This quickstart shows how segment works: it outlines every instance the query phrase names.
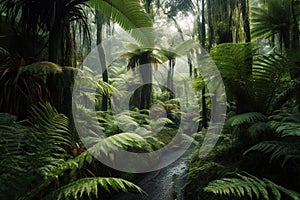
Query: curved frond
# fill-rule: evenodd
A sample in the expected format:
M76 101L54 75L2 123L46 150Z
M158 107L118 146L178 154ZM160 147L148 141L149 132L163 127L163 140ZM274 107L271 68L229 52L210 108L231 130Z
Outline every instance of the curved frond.
M256 53L257 50L256 47L258 45L250 43L246 44L240 44L224 43L226 44L221 44L217 46L212 49L210 54L221 73L222 77L231 79L236 80L245 80L249 79L249 75L251 75L252 68L252 62L250 66L248 62L252 60L252 58Z
M140 136L134 133L121 133L119 134L113 135L104 139L102 138L89 137L85 138L84 139L87 144L91 144L91 147L89 148L89 152L94 155L98 155L102 156L103 155L107 156L110 152L114 151L118 151L120 149L125 149L131 147L145 149L149 151L151 151L152 150L150 145L147 140Z
M98 198L99 193L98 188L101 187L110 192L111 190L128 192L129 188L139 192L144 193L142 189L134 184L128 181L118 178L110 178L95 177L91 178L83 178L76 181L70 183L66 185L51 193L43 199L58 199L56 200L64 199L82 199L83 196L86 195L90 198L93 196L97 198Z
M127 31L131 31L132 35L140 42L147 44L153 44L154 38L149 28L152 27L152 22L150 18L143 9L143 8L139 0L125 0L127 1L121 0L89 0L88 4L101 12L109 17L114 21L118 23L123 29ZM148 31L145 31L145 29L138 29L140 28L148 28ZM133 32L132 29L137 29Z
M246 151L245 151L244 155L248 154L249 153L255 151L261 152L266 154L270 154L270 162L283 158L282 165L283 168L287 162L291 159L300 159L300 153L299 142L294 142L274 141L265 141L255 145Z
M267 121L268 118L263 114L262 113L254 112L248 112L250 113L245 113L237 115L234 116L229 119L228 122L232 127L238 126L244 124L248 124L261 121L262 122Z
M223 178L219 180L215 180L209 183L204 189L204 191L213 193L218 195L225 196L235 196L241 198L248 196L252 199L254 196L258 199L270 200L272 196L275 200L282 200L282 195L280 194L284 194L291 199L296 200L300 200L300 194L294 191L290 190L278 185L267 179L260 179L254 176L249 174L243 175L237 173L237 178Z
M265 55L256 56L254 60L252 73L253 85L255 89L255 96L257 104L261 104L260 107L266 107L261 109L265 111L272 110L272 103L275 96L275 90L279 87L283 77L289 77L288 72L290 71L287 67L287 61L285 57L279 54L271 54Z
M291 23L291 1L268 0L266 4L264 5L257 6L253 6L251 10L251 23L253 28L252 29L252 35L254 39L258 37L268 37L277 33L279 33L283 34L289 30L289 27Z
M50 104L46 103L34 107L31 112L32 116L31 121L32 126L24 126L19 123L14 121L14 117L10 117L7 115L0 115L1 121L5 123L0 123L0 137L1 149L0 164L1 188L0 186L1 195L4 194L13 199L23 196L33 197L40 191L36 189L43 185L47 185L51 183L46 178L44 181L42 177L51 177L52 171L60 166L64 161L67 156L66 150L70 145L70 139L68 127L68 118L58 113ZM10 126L5 124L10 121ZM57 179L55 175L53 179ZM15 187L15 190L10 189Z
M269 134L267 133L272 133L274 132L270 125L268 123L262 122L258 122L253 124L247 129L249 130L247 130L249 134L252 139L257 139L261 137L259 136L264 136Z

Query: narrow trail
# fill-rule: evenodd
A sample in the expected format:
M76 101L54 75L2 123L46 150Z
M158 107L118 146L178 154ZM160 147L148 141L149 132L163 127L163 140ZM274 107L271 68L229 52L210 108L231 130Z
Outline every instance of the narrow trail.
M157 171L149 173L142 175L135 183L142 188L148 195L125 193L120 194L114 197L113 200L176 200L184 200L184 193L183 188L185 184L186 178L186 174L188 170L189 160L192 155L193 147L191 146L181 157L174 162L168 166Z

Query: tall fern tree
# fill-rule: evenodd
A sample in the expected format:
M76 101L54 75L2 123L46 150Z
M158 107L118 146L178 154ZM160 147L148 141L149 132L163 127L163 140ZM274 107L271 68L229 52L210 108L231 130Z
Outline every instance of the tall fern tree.
M277 40L273 39L281 48L281 53L287 56L289 60L289 69L290 75L292 79L297 79L300 77L299 70L299 53L300 43L299 38L300 34L299 25L300 8L300 4L298 0L288 0L284 1L278 0L268 0L264 1L259 1L258 6L253 6L251 10L252 10L252 17L251 21L252 29L252 33L255 39L260 38L278 38ZM298 107L300 104L300 87L298 84L296 88L295 86L296 100Z

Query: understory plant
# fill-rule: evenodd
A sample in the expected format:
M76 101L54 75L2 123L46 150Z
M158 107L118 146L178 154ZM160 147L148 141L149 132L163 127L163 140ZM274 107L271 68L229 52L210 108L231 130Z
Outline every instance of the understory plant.
M106 177L97 177L92 173L87 166L95 160L90 153L83 148L81 151L75 151L74 142L70 133L69 126L69 121L67 117L57 112L49 103L44 103L33 107L30 112L31 114L29 119L24 121L17 121L15 116L4 113L0 114L0 171L0 195L1 199L85 199L98 198L108 192L113 191L135 191L143 193L142 189L130 182L120 178ZM134 134L121 134L98 140L91 150L99 152L101 154L107 154L107 151L116 149L116 146L124 148L133 147L139 147L145 144L146 141Z

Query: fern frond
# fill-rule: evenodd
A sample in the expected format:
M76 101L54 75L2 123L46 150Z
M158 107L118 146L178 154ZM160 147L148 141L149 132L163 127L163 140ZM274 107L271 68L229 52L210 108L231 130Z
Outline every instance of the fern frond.
M276 130L276 131L280 136L285 137L300 137L300 126L299 122L295 123L297 122L285 122L278 124L275 130Z
M234 116L229 119L228 122L232 127L239 126L243 124L248 124L256 122L262 122L267 121L268 118L263 114L262 113L254 112L247 112L249 113L245 113L237 115Z
M145 149L149 151L152 150L150 145L147 141L147 140L140 136L136 134L132 133L121 133L119 134L113 135L104 139L103 138L99 138L91 137L82 138L85 142L85 143L90 145L89 152L93 155L98 155L100 156L105 155L107 156L109 152L116 151L120 149L126 149L130 147Z
M67 156L65 148L70 144L68 126L68 120L64 115L58 114L54 108L50 104L46 103L32 108L31 114L33 115L30 120L31 124L31 127L24 126L17 122L15 122L15 117L4 115L0 115L0 121L5 122L0 124L0 140L1 146L0 167L3 172L1 170L1 185L5 185L9 187L0 187L0 190L12 198L16 197L25 196L33 197L41 191L37 189L41 187L41 185L47 187L57 176L52 171L64 165L64 160ZM13 187L17 187L14 193L11 193ZM29 188L27 187L32 185L37 187ZM8 126L7 122L11 122ZM11 183L11 185L6 183Z
M211 55L213 59L221 73L222 77L227 78L229 78L235 80L244 80L249 79L249 77L251 70L247 64L252 58L256 53L257 49L256 44L249 43L245 44L238 44L224 43L226 44L221 44L215 47L211 50Z
M150 18L144 11L140 3L140 1L136 0L127 0L125 4L122 0L102 0L98 1L94 0L90 0L88 4L103 13L114 21L118 23L123 29L127 31L131 31L133 37L139 41L144 44L153 44L154 39L152 31L144 31L137 29L140 28L152 27L152 22ZM136 29L135 31L132 29Z
M254 62L252 73L252 77L253 83L255 90L255 96L257 104L262 104L258 106L265 112L271 109L270 102L275 98L274 91L278 87L283 76L288 74L287 62L286 58L279 54L275 54L261 55L255 57Z
M284 167L287 162L291 159L300 159L300 153L299 142L291 143L293 142L275 141L265 141L255 145L243 153L246 155L251 152L256 151L261 152L267 154L271 154L270 157L270 162L271 162L280 158L283 158L282 165L280 166Z
M281 200L281 192L292 199L296 200L300 200L300 194L288 189L278 185L267 179L260 179L254 176L247 173L243 175L237 173L237 178L223 178L219 180L215 180L209 183L204 189L204 191L213 193L219 195L223 195L230 196L232 195L241 198L248 196L252 199L254 195L258 199L270 200L271 195L275 200Z
M251 23L252 27L251 31L254 39L261 37L267 38L277 33L279 33L283 34L288 29L291 22L291 2L289 1L285 1L283 2L275 0L269 0L271 1L266 1L265 5L258 6L254 6L251 10L251 16L252 14Z
M269 133L273 133L273 130L269 124L264 122L258 122L256 123L255 123L249 127L247 131L248 131L249 135L252 139L257 139L261 136L267 135Z
M110 192L111 190L128 192L128 188L133 189L141 193L145 193L144 192L141 188L130 182L119 178L108 178L97 177L93 178L83 178L68 184L51 193L43 199L58 199L56 200L65 199L82 199L83 195L87 195L90 199L94 195L97 199L99 194L98 188L101 187Z
M44 142L46 141L50 144L46 146L48 153L52 152L53 157L58 152L65 152L63 146L67 147L71 147L71 141L69 129L69 121L67 117L62 114L59 114L54 107L52 107L49 103L45 103L38 106L34 106L30 112L31 116L30 120L32 124L34 129L36 129L35 137L45 137L40 141ZM43 148L44 144L42 146L38 148Z
M23 150L26 145L26 136L31 133L30 128L21 125L20 123L16 122L16 117L12 116L8 114L0 113L0 198L3 199L9 198L10 199L16 199L18 194L24 191L24 183L29 182L31 178L27 170L30 165L30 162L23 153Z

